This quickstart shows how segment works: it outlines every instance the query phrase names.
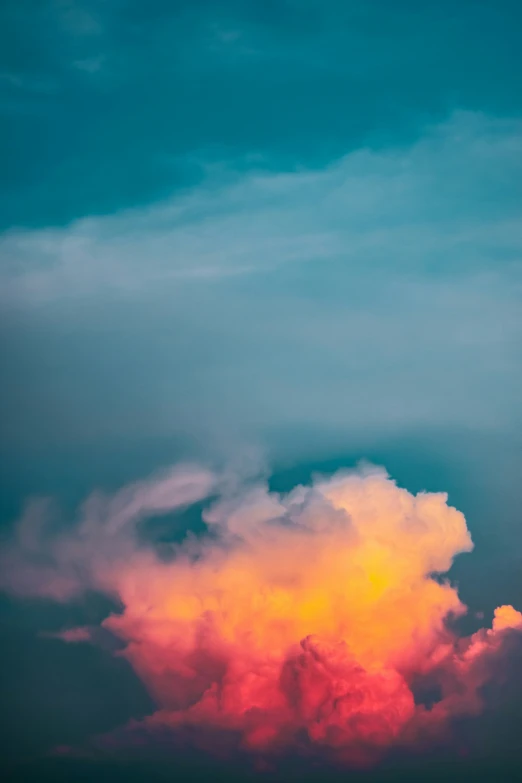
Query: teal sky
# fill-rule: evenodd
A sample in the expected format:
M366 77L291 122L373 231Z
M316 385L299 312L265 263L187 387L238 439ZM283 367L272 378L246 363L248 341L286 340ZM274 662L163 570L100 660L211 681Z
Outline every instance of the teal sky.
M300 0L132 0L6 0L2 3L1 90L3 175L1 201L2 226L44 227L65 224L88 215L103 215L160 201L203 182L210 161L244 172L255 166L274 172L324 166L349 152L368 146L376 150L415 143L429 124L443 121L456 110L483 112L493 117L519 116L522 66L519 42L520 7L516 0L398 1Z
M0 303L3 525L11 525L28 496L52 494L68 508L96 487L115 488L183 457L236 465L257 459L273 467L275 486L287 487L313 471L369 459L383 464L408 490L444 490L465 513L478 550L455 568L465 600L486 611L503 602L521 603L520 485L522 362L522 5L514 0L322 0L3 0L0 11ZM2 621L7 634L33 619L14 620L11 608ZM33 689L25 671L18 672L17 688Z

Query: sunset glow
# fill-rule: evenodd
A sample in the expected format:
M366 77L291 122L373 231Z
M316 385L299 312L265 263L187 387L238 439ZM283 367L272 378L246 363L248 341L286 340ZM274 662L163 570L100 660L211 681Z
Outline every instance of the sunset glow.
M443 733L452 717L481 711L480 688L489 678L503 634L522 625L522 615L509 605L497 608L492 628L462 639L447 624L466 612L455 588L442 575L450 568L454 555L473 549L463 514L448 505L446 494L412 494L396 485L382 470L371 468L361 472L343 473L280 496L258 483L225 490L216 479L176 470L168 477L126 490L109 500L91 500L75 533L47 540L48 561L44 575L30 561L28 522L6 556L7 569L26 569L24 589L64 600L86 588L96 589L118 598L124 609L106 618L102 626L125 643L123 652L159 707L141 726L179 731L191 726L213 734L223 732L253 752L274 753L288 746L308 752L319 747L348 762L366 763L392 744L427 742ZM197 495L221 495L203 512L209 535L189 538L160 557L153 546L137 545L137 522L153 509L166 510L192 501ZM437 685L441 696L429 708L415 697L415 685L426 678ZM85 628L81 633L63 632L63 641L85 640Z

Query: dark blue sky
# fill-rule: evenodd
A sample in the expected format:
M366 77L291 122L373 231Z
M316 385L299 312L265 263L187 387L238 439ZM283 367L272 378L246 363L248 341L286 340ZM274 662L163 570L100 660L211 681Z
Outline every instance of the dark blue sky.
M522 170L522 6L513 0L366 0L84 0L3 0L0 11L0 238L3 525L9 527L29 495L53 495L68 509L96 487L115 488L183 457L239 464L255 452L274 468L274 482L286 488L319 467L330 469L365 458L380 462L408 490L443 490L465 512L477 549L455 567L464 600L487 612L502 602L522 604L520 510ZM2 615L2 630L19 662L44 649L42 678L18 663L9 693L15 747L40 750L67 726L75 737L90 732L106 708L103 693L115 672L96 658L78 663L73 652L33 638L45 610L10 605ZM93 693L92 720L70 717L68 708L38 684L64 666L73 687L83 687L82 666ZM143 710L147 699L139 689L122 710ZM34 688L43 708L31 713ZM49 609L47 624L62 624ZM51 731L43 716L54 710Z

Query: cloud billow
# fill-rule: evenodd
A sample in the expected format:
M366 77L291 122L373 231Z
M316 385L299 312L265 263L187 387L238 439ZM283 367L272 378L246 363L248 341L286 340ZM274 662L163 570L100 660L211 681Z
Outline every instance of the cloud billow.
M118 599L122 610L105 617L102 628L119 639L125 656L158 705L154 714L108 735L91 739L89 753L126 755L136 747L154 750L156 740L170 735L173 748L182 740L212 753L224 744L255 756L276 758L289 750L306 755L324 754L339 763L360 766L379 759L391 748L409 749L452 742L451 721L483 711L482 688L495 678L497 657L501 661L505 639L522 628L522 615L509 605L496 609L492 627L461 638L452 621L467 612L455 588L443 577L457 554L473 549L463 514L448 505L445 493L409 494L377 467L338 473L282 494L269 491L263 483L181 464L155 478L125 488L112 497L90 496L75 527L56 531L34 506L22 519L1 554L2 588L15 595L69 601L91 589ZM168 556L157 552L154 541L144 542L138 529L143 518L183 508L204 499L207 532L170 545ZM66 629L53 635L68 643L97 642L97 629ZM431 704L419 697L423 682L438 694Z

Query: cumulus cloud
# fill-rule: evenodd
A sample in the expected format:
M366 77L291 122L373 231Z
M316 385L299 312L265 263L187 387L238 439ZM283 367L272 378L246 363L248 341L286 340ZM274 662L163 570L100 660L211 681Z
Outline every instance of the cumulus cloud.
M261 482L227 480L202 468L181 466L158 478L129 487L108 498L90 497L82 508L79 523L66 531L50 532L34 509L15 528L13 540L2 551L2 588L18 595L68 600L92 588L117 598L122 610L108 615L101 625L125 645L121 651L157 703L155 714L110 736L93 741L97 749L127 750L137 735L153 744L154 738L167 732L175 743L180 736L209 749L225 741L254 754L275 754L289 748L305 754L321 752L345 763L367 763L392 747L432 742L449 732L453 718L481 712L481 688L491 679L505 634L522 629L522 614L509 605L497 608L492 627L461 639L451 622L467 611L445 575L457 554L473 550L464 515L448 505L445 493L411 493L397 486L382 469L368 468L320 479L284 494L272 492ZM139 523L147 514L167 512L205 498L206 534L172 544L167 555L139 537ZM436 687L438 696L430 706L418 696L421 683ZM64 641L83 641L83 628L58 633Z

